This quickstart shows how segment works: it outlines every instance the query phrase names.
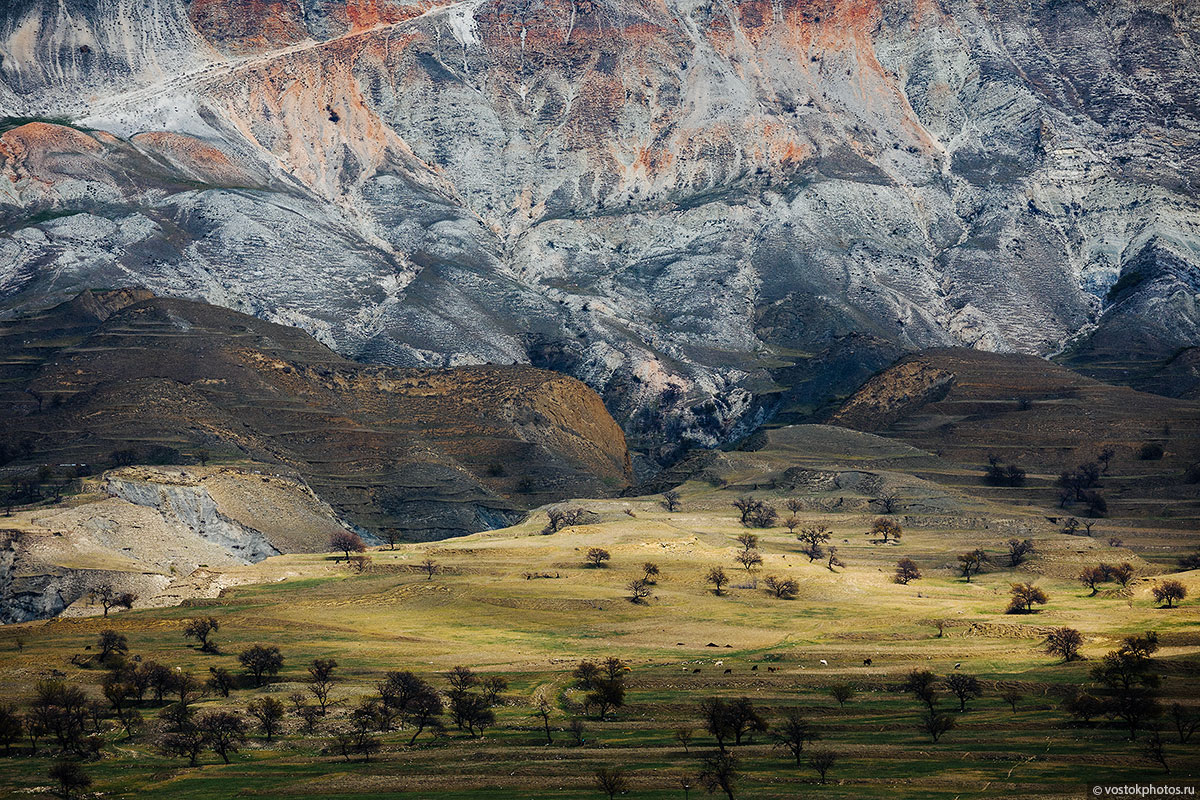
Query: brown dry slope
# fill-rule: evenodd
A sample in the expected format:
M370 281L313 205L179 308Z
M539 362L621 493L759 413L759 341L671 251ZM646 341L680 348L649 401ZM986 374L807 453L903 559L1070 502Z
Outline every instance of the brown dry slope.
M1099 489L1110 505L1110 516L1119 518L1148 517L1169 528L1196 530L1200 525L1200 504L1196 485L1186 483L1185 470L1200 459L1200 405L1105 384L1036 357L955 349L926 351L906 357L868 382L831 417L831 423L904 439L957 465L959 475L931 474L937 480L968 485L1007 501L1036 503L1054 510L1060 499L1054 483L1061 472L1098 459L1102 451L1112 449L1113 457ZM1023 487L984 487L980 478L990 456L1022 467L1030 474ZM1142 459L1143 447L1157 444L1163 447L1162 458ZM1081 513L1082 509L1073 505L1066 512Z
M410 370L362 365L340 357L303 332L204 304L156 298L141 300L102 315L79 310L97 303L86 297L29 319L16 319L0 327L0 374L9 411L0 439L21 456L19 465L108 462L114 450L133 448L141 461L155 447L195 453L204 448L219 458L290 466L345 519L370 531L397 527L407 538L439 538L512 523L530 506L571 495L605 495L626 486L631 472L624 437L593 392L575 379L528 367L475 366L449 370Z

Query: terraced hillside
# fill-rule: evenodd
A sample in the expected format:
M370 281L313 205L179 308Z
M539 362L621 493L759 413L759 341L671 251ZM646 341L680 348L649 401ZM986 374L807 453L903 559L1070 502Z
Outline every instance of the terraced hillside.
M397 528L407 538L438 538L502 525L521 518L525 507L572 494L602 494L623 489L631 475L624 437L593 392L574 379L528 367L475 366L449 370L409 370L361 365L340 357L303 332L216 307L185 301L90 293L50 311L0 325L0 371L8 413L0 437L13 461L9 473L40 465L83 464L93 469L113 463L215 459L289 466L346 521L372 532Z
M1100 536L1066 536L1035 507L1009 505L1000 497L920 478L951 466L934 454L885 437L821 425L771 430L759 450L711 453L703 475L680 486L681 509L668 512L657 497L573 500L562 507L586 509L584 522L544 535L548 507L519 526L439 543L374 549L363 573L322 554L274 556L253 567L262 581L184 606L13 626L0 630L0 677L10 698L26 707L37 680L58 676L96 696L107 669L87 649L106 628L128 637L129 653L203 677L214 667L240 673L237 654L254 643L278 645L285 659L279 675L260 688L241 677L228 698L215 692L189 701L199 715L222 709L244 714L251 701L308 692L312 659L336 658L330 708L310 732L292 710L270 742L255 726L228 764L206 749L195 768L159 749L166 725L152 696L134 706L145 722L129 736L102 713L102 758L83 763L105 797L548 798L580 800L605 796L594 786L598 768L622 769L629 798L674 798L706 796L696 775L717 744L703 726L701 700L747 698L771 728L728 747L738 761L735 798L1083 798L1092 784L1189 783L1200 777L1197 741L1178 742L1169 707L1194 717L1200 688L1200 620L1192 597L1175 609L1156 608L1149 591L1168 577L1200 592L1200 570L1163 575L1162 557L1185 554L1196 539L1176 539L1160 550L1155 530L1130 528L1119 547ZM1147 729L1132 743L1122 725L1100 713L1089 722L1071 718L1061 706L1077 685L1104 698L1089 671L1126 636L1158 632L1147 670L1159 676L1160 736L1169 773L1147 754ZM411 670L450 700L447 672L457 664L505 681L481 736L457 728L446 715L444 731L415 730L412 716L387 726L368 702L388 671ZM809 558L784 526L747 530L731 503L745 493L778 507L794 498L801 527L828 525L842 567ZM601 715L571 675L579 659L623 658L624 704ZM53 746L44 742L37 758L20 745L0 776L0 789L40 797ZM914 668L935 674L933 707L956 724L935 743L920 728L925 705L901 686ZM1127 590L1110 580L1094 596L1074 575L1098 563L1129 563L1135 572ZM790 709L802 715L819 738L805 742L800 764L774 739ZM1083 659L1064 663L1041 649L1046 632L1057 625L1081 631ZM1010 583L1029 581L1050 595L1035 615L1005 615ZM883 545L868 534L882 496L895 496L903 536ZM202 652L180 634L186 620L217 618L216 654ZM734 561L743 533L756 533L763 564L750 573ZM960 706L945 684L951 675L976 677L982 694ZM957 554L977 548L988 554L988 565L968 582L957 571ZM630 602L628 584L644 576L647 561L661 571L642 602ZM923 575L906 586L891 581L900 557L913 558ZM765 589L767 575L797 581L795 599L779 599ZM1007 541L1028 538L1035 548L1019 566L1010 565ZM732 579L718 596L704 580L712 566L722 566ZM819 751L836 756L823 785L808 760ZM608 550L606 567L584 566L590 548ZM853 689L843 706L830 693L840 684ZM368 747L356 751L354 726L362 723Z
M992 494L1006 501L1036 504L1050 510L1051 516L1084 515L1078 501L1060 507L1059 475L1092 461L1103 469L1095 489L1109 505L1099 528L1119 535L1126 527L1153 524L1178 537L1200 531L1200 502L1193 465L1200 463L1200 405L1105 384L1039 358L958 350L930 350L904 358L865 384L831 418L831 422L894 437L943 456L950 467L924 473L938 481ZM990 458L1023 468L1029 475L1019 486L983 486L982 478ZM1107 471L1100 456L1111 450Z

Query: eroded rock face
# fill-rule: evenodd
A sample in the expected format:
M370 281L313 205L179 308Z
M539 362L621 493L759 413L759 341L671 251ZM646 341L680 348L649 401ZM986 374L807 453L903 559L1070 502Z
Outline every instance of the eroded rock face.
M949 345L1050 355L1096 324L1098 360L1128 331L1166 314L1138 354L1150 361L1197 342L1198 172L1200 7L1163 0L1077 3L946 0L678 0L642 5L586 0L468 0L417 6L389 0L71 0L0 19L0 106L13 115L67 116L94 131L26 124L0 138L1 291L16 307L125 275L162 294L198 298L305 328L346 356L404 366L522 362L568 372L594 387L634 441L663 456L680 439L710 444L736 435L784 407L818 405L907 349ZM1135 269L1155 273L1109 298L1108 288Z

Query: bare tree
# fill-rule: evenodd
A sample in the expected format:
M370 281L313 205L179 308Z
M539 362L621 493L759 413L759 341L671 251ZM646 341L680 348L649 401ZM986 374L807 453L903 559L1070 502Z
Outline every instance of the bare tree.
M1045 605L1048 601L1048 595L1038 587L1029 583L1013 583L1010 588L1011 597L1007 613L1033 613L1033 604Z
M882 494L873 501L879 504L885 514L894 514L898 507L899 503L899 497L893 492L888 491Z
M1133 580L1135 574L1133 566L1128 562L1124 562L1119 565L1113 567L1111 571L1112 578L1124 588L1128 587L1129 583Z
M935 707L936 697L936 676L931 671L914 669L908 673L902 686L903 690L912 694L932 711Z
M1200 717L1194 711L1190 711L1177 701L1170 706L1170 717L1176 728L1180 744L1187 744L1192 736L1200 726Z
M1100 566L1085 568L1078 576L1078 580L1086 587L1090 589L1090 595L1095 596L1098 592L1099 585L1107 580L1107 574Z
M1079 658L1079 651L1083 642L1082 636L1078 630L1067 627L1056 627L1048 634L1044 644L1044 649L1048 654L1061 657L1065 663Z
M750 514L762 503L748 495L738 496L732 504L740 513L740 520L742 525L749 525Z
M761 502L750 514L749 521L752 526L758 528L769 528L773 526L778 518L778 511L772 506Z
M1001 697L1002 700L1010 705L1013 713L1017 711L1016 707L1018 702L1023 699L1023 695L1016 689L1007 689L1002 692Z
M207 746L220 756L225 764L230 764L229 753L237 751L246 738L245 721L238 713L227 711L212 711L198 717L196 724Z
M835 571L835 567L844 567L845 563L837 556L838 548L832 546L828 548L827 559L827 567L831 572Z
M784 519L782 523L790 535L795 535L795 531L801 525L801 520L794 515L790 515Z
M756 549L751 549L742 551L735 556L735 561L739 563L747 572L751 572L758 567L762 565L763 561L761 554Z
M96 659L100 662L106 662L111 656L128 652L128 642L125 636L110 629L106 629L100 632L97 642L99 653Z
M736 539L742 547L743 551L748 551L757 547L759 539L757 535L748 532L744 532L737 537Z
M694 737L694 729L685 726L676 728L673 734L674 739L684 747L686 753L690 752L689 747Z
M794 515L800 513L804 508L804 502L798 498L793 497L787 499L785 502L785 507Z
M906 585L912 581L921 578L921 573L917 564L911 558L903 557L897 563L894 578L895 583Z
M902 527L893 520L883 517L877 517L874 522L871 530L870 535L874 537L873 541L879 543L886 544L890 541L894 543L899 541L903 533Z
M1032 540L1028 539L1020 540L1016 538L1012 538L1007 541L1007 545L1009 549L1010 567L1016 567L1025 561L1029 554L1034 551L1034 546Z
M1164 580L1154 585L1151 590L1153 596L1157 604L1161 605L1165 603L1166 608L1172 608L1174 603L1183 601L1187 596L1187 589L1182 583L1176 580Z
M765 577L764 582L768 589L776 598L783 599L790 599L794 598L798 591L798 585L796 581L788 578L779 578L773 575Z
M643 579L645 583L652 585L657 583L657 578L661 575L661 571L658 565L654 562L646 562L642 565L643 575Z
M980 572L988 560L986 555L980 548L976 550L958 555L958 559L960 572L965 579L970 583L972 575Z
M309 678L309 689L316 700L323 716L329 704L329 697L335 680L333 673L339 663L334 658L317 658L312 661L308 668Z
M402 538L400 529L392 527L388 527L380 530L380 535L388 545L389 550L395 550L396 544L400 542Z
M330 538L329 546L331 551L338 552L342 552L346 561L349 562L352 552L359 553L364 552L366 548L360 536L352 531L345 530L341 530L334 533Z
M239 661L254 678L256 685L262 685L265 676L272 676L278 673L283 663L283 658L278 647L256 644L239 653Z
M196 639L200 646L200 652L217 653L216 644L209 638L221 627L219 622L214 616L190 619L183 625L183 635L187 638Z
M803 551L809 558L810 563L825 555L821 547L830 541L832 533L826 525L818 524L803 528L797 538L803 545Z
M534 707L534 715L540 718L547 745L553 744L553 740L550 725L550 718L554 709L554 704L550 696L545 691L540 691L535 698Z
M1115 450L1111 447L1105 447L1098 453L1097 460L1101 467L1102 474L1107 475L1109 471L1111 461L1115 456Z
M430 557L426 557L420 565L419 568L427 574L427 580L431 580L441 569L439 564Z
M945 682L951 693L957 697L960 703L960 712L966 712L966 702L970 699L979 697L982 693L982 688L977 678L973 676L959 672L954 672L946 677Z
M630 594L629 600L636 604L641 604L648 597L652 594L652 589L649 583L644 579L640 578L634 580L627 584L627 588Z
M662 499L661 504L666 511L673 513L680 511L682 507L682 501L679 493L675 490L668 490L662 494Z
M271 741L280 728L284 715L284 704L277 699L269 696L252 700L247 707L247 712L258 721L259 725L262 730L267 741Z
M598 568L606 566L611 557L610 553L606 550L598 547L591 547L586 554L586 560L587 566L594 568Z
M710 794L714 794L718 791L723 792L728 800L735 800L734 790L739 773L739 762L733 754L722 750L704 758L699 776L699 780Z
M930 736L933 742L937 743L942 736L955 727L955 722L953 718L947 715L930 708L924 714L921 721L921 729Z
M802 758L805 745L819 737L813 725L800 713L799 709L791 708L786 712L782 721L776 726L772 735L775 741L775 746L788 750L794 758L797 767L802 766Z
M706 574L706 582L713 585L715 590L715 594L721 596L723 586L728 582L728 577L722 568L718 566L712 566Z
M854 688L848 684L843 683L831 686L829 690L832 697L838 702L840 707L844 707L845 703L852 699L856 693Z
M595 788L608 796L612 800L617 793L624 794L628 789L628 781L620 768L599 767L594 774L594 784Z
M819 774L819 782L825 785L827 774L835 764L837 760L837 756L834 752L827 750L812 751L807 764Z
M110 610L114 608L121 608L130 609L137 599L137 595L129 592L121 592L115 589L111 583L102 583L92 589L88 596L89 602L93 604L100 604L103 610L103 616L107 617Z

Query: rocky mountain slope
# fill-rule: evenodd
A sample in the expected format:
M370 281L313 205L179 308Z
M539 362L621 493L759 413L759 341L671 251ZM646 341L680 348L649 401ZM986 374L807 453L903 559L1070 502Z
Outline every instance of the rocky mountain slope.
M101 606L89 602L89 595L102 586L137 595L137 607L173 605L192 597L215 597L226 587L251 578L239 568L282 553L323 551L332 534L346 528L335 512L297 477L286 470L191 466L122 468L88 480L85 490L62 505L18 511L0 520L0 624L71 614L101 613Z
M342 358L300 331L202 303L115 292L86 294L55 309L0 324L0 400L8 412L0 431L10 476L40 465L85 465L93 471L113 463L252 462L291 469L345 521L375 535L393 528L407 539L439 538L503 525L522 517L525 508L574 495L616 493L632 477L624 437L596 394L575 379L528 367L469 367L441 370L365 366ZM112 490L113 495L138 503L128 492Z
M1081 366L1132 356L1131 381L1198 339L1200 108L1200 6L1168 0L772 0L674 0L640 5L611 0L455 0L408 5L398 0L66 0L7 9L0 17L0 167L0 290L10 311L40 305L90 286L143 284L157 293L199 299L304 328L347 357L408 367L521 362L563 371L595 387L634 443L665 457L680 439L707 444L737 436L781 408L801 413L851 388L905 351L941 345L1051 355L1070 345Z

